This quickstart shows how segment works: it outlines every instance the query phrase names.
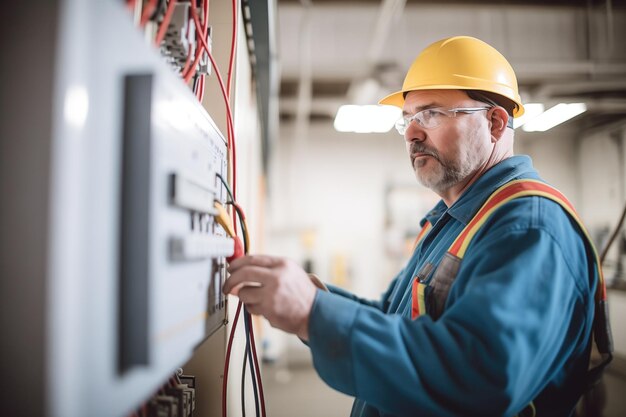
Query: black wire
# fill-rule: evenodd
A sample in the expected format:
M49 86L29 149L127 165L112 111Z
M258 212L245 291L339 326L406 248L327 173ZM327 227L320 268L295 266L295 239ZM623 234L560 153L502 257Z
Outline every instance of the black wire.
M233 196L232 192L229 186L222 176L218 173L216 175L220 180L226 189L230 199L226 204L230 204L234 207L239 219L239 221L243 234L244 251L246 255L249 250L249 243L246 236L248 231L243 220L243 214L240 208L235 204L235 200Z
M245 378L247 362L248 352L249 348L249 344L247 341L246 346L246 348L245 353L243 358L243 362L241 380L241 401L242 417L245 417L245 382Z
M623 224L626 217L626 205L619 220L617 225L613 231L611 235L600 256L600 265L604 264L605 259L611 246L621 230Z
M197 74L193 77L192 91L193 89L194 94L197 94L197 92L199 85L199 78Z
M220 180L226 189L228 194L229 195L232 202L235 202L235 200L232 192L228 184L221 175L222 174L216 173L216 175Z
M256 417L260 417L260 407L255 369L253 359L252 351L250 345L250 331L251 321L250 314L244 306L244 319L246 334L246 354L248 358L250 367L250 371L254 393Z
M157 21L158 16L162 18L166 11L168 3L166 0L158 0L158 4L152 17L150 18L156 21Z
M241 393L242 415L245 417L245 381L246 359L248 360L253 388L255 403L255 407L256 417L260 417L260 405L255 368L253 359L253 355L250 342L250 330L251 322L250 315L244 305L244 322L246 338L246 348L244 356L244 363L242 367L242 384ZM235 203L235 199L229 186L222 176L218 173L215 174L220 180L226 189L231 200L226 204L232 204L237 214L242 231L244 243L244 253L248 255L249 247L246 236L248 231L245 223L243 220L243 214L240 208Z

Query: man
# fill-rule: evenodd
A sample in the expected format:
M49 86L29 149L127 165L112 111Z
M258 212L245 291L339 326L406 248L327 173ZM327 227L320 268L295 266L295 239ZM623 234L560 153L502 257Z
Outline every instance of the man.
M266 256L248 256L233 262L223 291L238 294L251 313L264 315L274 327L293 333L309 343L317 373L333 388L356 397L351 416L513 416L521 413L540 416L570 416L584 385L590 353L595 291L600 276L591 245L561 197L548 198L534 194L498 203L490 213L488 200L501 187L521 183L544 187L527 156L514 156L512 119L524 113L513 69L500 53L477 38L455 37L433 43L420 54L408 72L402 90L383 99L380 103L400 106L404 113L396 128L403 134L417 180L443 198L422 220L422 238L405 268L398 274L379 302L365 301L335 287L325 292L312 283L307 274L293 262ZM451 255L455 241L464 249Z

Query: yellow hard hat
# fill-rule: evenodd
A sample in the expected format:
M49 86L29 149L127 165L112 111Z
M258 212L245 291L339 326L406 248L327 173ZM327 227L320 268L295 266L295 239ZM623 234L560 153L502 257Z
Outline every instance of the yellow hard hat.
M505 57L494 48L481 40L467 36L457 36L438 41L427 47L415 60L408 71L401 91L396 92L380 100L379 104L393 105L402 108L404 104L404 99L407 92L418 90L444 89L477 90L495 94L500 97L511 102L513 109L513 116L518 117L525 113L518 90L517 80L513 69Z

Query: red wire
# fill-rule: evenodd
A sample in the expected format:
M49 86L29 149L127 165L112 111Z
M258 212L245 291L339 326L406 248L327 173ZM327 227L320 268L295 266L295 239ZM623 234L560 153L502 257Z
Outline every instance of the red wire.
M236 171L237 173L236 164L237 159L236 156L236 149L234 137L234 133L233 120L232 113L228 96L226 91L224 85L219 69L210 51L206 51L211 62L217 76L224 99L226 103L227 117L227 121L229 125L230 129L228 137L230 145L232 152L233 173L232 190L234 199L236 200ZM234 227L236 235L237 233L236 222L234 222Z
M196 98L197 99L199 100L200 82L200 77L194 81L193 91Z
M237 23L237 0L233 0L232 3L233 7L232 20L233 32L232 30L230 57L229 61L228 74L227 89L229 98L231 93L232 80L233 66L236 47L236 43L237 31L238 28Z
M232 115L229 101L219 69L211 53L207 49L207 53L217 76L224 99L226 104L229 139L229 144L233 154L233 168L235 173L236 150L234 140L230 141L230 137L234 138L234 130L232 124ZM228 364L230 357L230 352L232 345L230 342L227 349L227 355L225 361L225 370L223 388L223 417L227 417L226 410L227 375L228 369ZM231 330L231 338L237 323L238 315L235 316ZM235 177L233 174L233 198L234 196L234 191ZM238 308L238 313L242 304L240 301Z
M205 38L201 38L202 47L206 50L208 56L215 71L226 105L227 114L228 136L229 137L228 144L232 150L233 170L232 192L235 199L236 199L236 150L234 138L233 118L228 94L225 87L220 71L211 53ZM201 27L197 13L197 8L192 0L191 5L192 16L196 25L197 30ZM235 226L235 232L237 229L235 224Z
M206 50L215 72L226 104L227 116L228 146L231 149L235 148L231 145L231 135L233 131L232 120L232 115L228 96L219 69L216 64L206 42L206 36L199 36L200 42L196 55L196 61L197 61L202 52L203 47ZM227 417L227 386L230 357L232 350L232 344L239 317L243 303L239 302L233 323L231 329L225 357L223 382L222 391L222 416ZM206 26L200 25L195 1L191 0L191 12L197 32L201 32L204 35L204 29L208 28L208 20ZM189 72L185 77L187 83L193 74L191 67ZM197 62L194 62L193 68L195 68Z
M203 0L203 4L204 12L203 21L205 25L204 30L204 38L206 39L208 31L209 23L208 25L209 17L209 0Z
M233 202L233 205L239 210L238 212L243 221L247 220L245 214L243 210L239 204L235 202Z
M161 43L165 35L173 14L177 0L170 0L164 16L156 36L155 41L156 46L160 46Z
M143 11L140 22L141 27L145 26L145 25L148 21L156 9L158 0L150 0Z
M133 11L135 6L136 0L126 0L126 5L129 11Z
M250 321L249 331L250 337L250 344L252 348L254 362L255 364L255 371L259 390L259 394L261 403L261 412L263 417L266 417L265 406L264 393L263 389L262 382L256 349L256 346L254 337L253 326L251 320Z
M191 2L191 11L194 22L196 26L197 39L200 38L203 40L205 40L204 45L206 45L206 39L208 31L208 16L209 18L208 9L208 0L204 0L203 4L204 8L204 25L200 25L199 19L197 15L197 9L196 5L194 1ZM202 54L203 48L202 42L198 42L200 43L197 48L195 58L192 66L188 70L188 71L184 76L185 83L189 83L196 71L197 66Z
M233 340L235 331L240 313L242 308L243 303L239 301L236 312L232 327L230 332L229 339L227 347L224 368L224 372L222 392L222 416L227 417L227 388L228 373Z
M203 75L202 78L202 92L201 101L203 100L206 89L205 87L206 79L206 75Z
M229 61L227 85L227 90L229 99L231 95L232 79L234 59L236 48L236 41L238 28L237 0L232 0L232 28L233 26L231 41L231 48L229 57ZM237 176L236 153L234 138L234 128L233 126L232 139L233 150L232 154L233 168L233 195L236 199L237 183ZM235 221L234 229L237 233L237 226ZM234 125L234 121L230 122L235 126Z
M188 69L187 73L183 76L185 83L188 83L195 74L197 67L198 64L200 60L203 48L199 44L198 46L194 60L192 64Z
M205 89L205 76L203 73L200 78L199 100L202 103L204 95Z
M219 83L226 106L227 116L228 139L227 143L232 152L233 173L232 190L234 199L236 200L236 149L234 137L233 117L229 99L232 82L232 70L236 45L237 21L237 1L233 0L233 32L229 64L228 87L228 91L225 87L219 68L216 63L208 46L206 39L206 33L208 29L208 16L205 20L205 26L200 25L197 8L193 0L191 2L191 13L198 32L202 28L204 29L200 32L204 35L200 37L201 47L205 49L213 67ZM222 393L222 416L227 417L227 385L229 365L232 348L232 343L242 305L240 300L232 325L226 352ZM260 371L252 327L250 325L250 333L256 376L258 383L261 401L262 413L263 417L265 417L265 403ZM208 10L208 0L205 0L205 17Z

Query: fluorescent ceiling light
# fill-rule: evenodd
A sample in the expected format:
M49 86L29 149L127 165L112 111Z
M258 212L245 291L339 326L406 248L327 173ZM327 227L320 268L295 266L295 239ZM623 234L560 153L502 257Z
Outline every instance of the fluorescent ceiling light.
M380 133L387 132L393 128L394 124L401 116L401 110L395 106L377 105L366 105L362 106L356 105L343 105L338 109L334 122L334 126L337 131L344 132L369 133L377 132Z
M513 124L514 129L517 129L519 127L532 120L544 112L544 105L541 103L528 103L524 105L525 112L522 116L514 119Z
M583 103L560 103L546 111L532 120L524 124L523 130L527 132L542 131L540 132L546 131L557 125L562 123L586 111L586 105Z

